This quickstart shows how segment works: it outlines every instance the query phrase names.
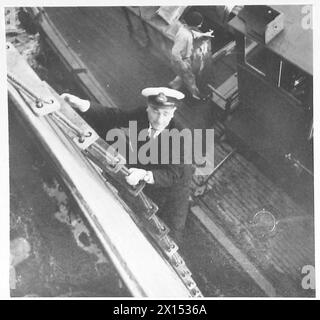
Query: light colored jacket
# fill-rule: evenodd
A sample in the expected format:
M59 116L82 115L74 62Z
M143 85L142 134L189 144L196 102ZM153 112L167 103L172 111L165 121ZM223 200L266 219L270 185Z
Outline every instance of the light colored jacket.
M203 33L199 31L192 29L186 25L181 25L175 37L174 44L172 48L172 62L177 68L178 66L184 70L190 68L196 73L200 72L203 68L204 64L204 59L205 55L211 51L210 40L198 41L194 41L198 39L201 40L200 38L203 37Z
M187 26L183 25L179 28L179 29L175 37L174 44L172 50L172 54L175 60L183 60L188 59L192 56L193 50L193 37L194 39L192 32Z

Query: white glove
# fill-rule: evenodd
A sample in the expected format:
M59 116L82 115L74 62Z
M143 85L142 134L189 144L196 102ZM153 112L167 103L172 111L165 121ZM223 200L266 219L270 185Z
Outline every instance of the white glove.
M193 30L192 31L193 34L196 39L205 37L209 37L214 38L215 36L213 35L214 31L210 29L207 33L206 31L205 33Z
M203 32L203 36L210 37L214 38L216 36L213 35L214 31L210 29L208 32L204 33Z
M147 171L142 169L134 168L129 168L130 175L126 176L126 180L129 185L134 186L138 184L141 180L144 180L147 174Z
M72 108L80 110L82 112L84 112L88 110L90 106L90 101L78 98L77 96L67 93L63 93L60 97L69 104Z

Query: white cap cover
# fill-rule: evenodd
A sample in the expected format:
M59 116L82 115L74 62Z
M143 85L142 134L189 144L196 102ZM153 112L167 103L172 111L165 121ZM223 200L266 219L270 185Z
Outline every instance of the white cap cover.
M151 88L146 88L142 90L141 94L146 97L152 96L156 96L162 93L163 94L167 97L174 98L178 100L180 100L184 98L186 96L181 92L170 88L164 87L149 87Z

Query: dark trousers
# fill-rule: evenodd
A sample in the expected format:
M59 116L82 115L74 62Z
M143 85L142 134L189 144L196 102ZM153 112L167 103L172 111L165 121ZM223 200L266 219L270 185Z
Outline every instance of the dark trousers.
M172 187L168 188L155 188L151 185L149 185L144 189L146 194L158 205L159 209L157 214L166 224L170 229L174 237L178 238L182 236L189 210L189 201L190 189L188 185L176 185Z

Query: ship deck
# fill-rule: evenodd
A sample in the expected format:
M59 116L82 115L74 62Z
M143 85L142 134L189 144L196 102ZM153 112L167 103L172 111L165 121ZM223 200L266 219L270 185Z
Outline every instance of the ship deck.
M235 152L215 173L208 181L208 188L204 194L193 199L196 209L191 212L187 240L191 247L207 246L198 242L190 234L196 227L201 228L208 238L213 237L219 242L262 291L260 295L299 296L308 296L310 292L301 288L302 277L301 270L304 265L314 265L314 237L312 204L308 207L298 203L265 175L243 153ZM122 9L118 7L106 8L52 8L44 9L54 27L49 33L49 28L43 29L51 45L67 64L66 54L74 53L85 68L77 69L69 65L76 75L83 74L94 78L110 106L117 106L124 109L133 108L144 104L144 100L140 93L143 88L151 86L165 86L175 76L169 64L152 54L150 48L141 46L128 32L126 18ZM212 103L197 103L187 100L177 112L177 119L183 126L191 128L214 128L217 136L223 136L223 123L218 120L219 108ZM225 79L226 75L236 72L235 58L231 55L225 61L215 64L213 80L216 86ZM235 147L227 140L217 139L214 146L215 166ZM195 272L201 272L208 281L216 276L209 270L203 270L204 261L210 259L210 249L207 257L197 257L198 261L194 266ZM266 231L275 221L269 221L272 216L267 214L261 221L253 221L254 214L264 209L272 214L276 220L275 231ZM64 44L59 43L56 31L63 38ZM196 183L191 187L196 188Z

